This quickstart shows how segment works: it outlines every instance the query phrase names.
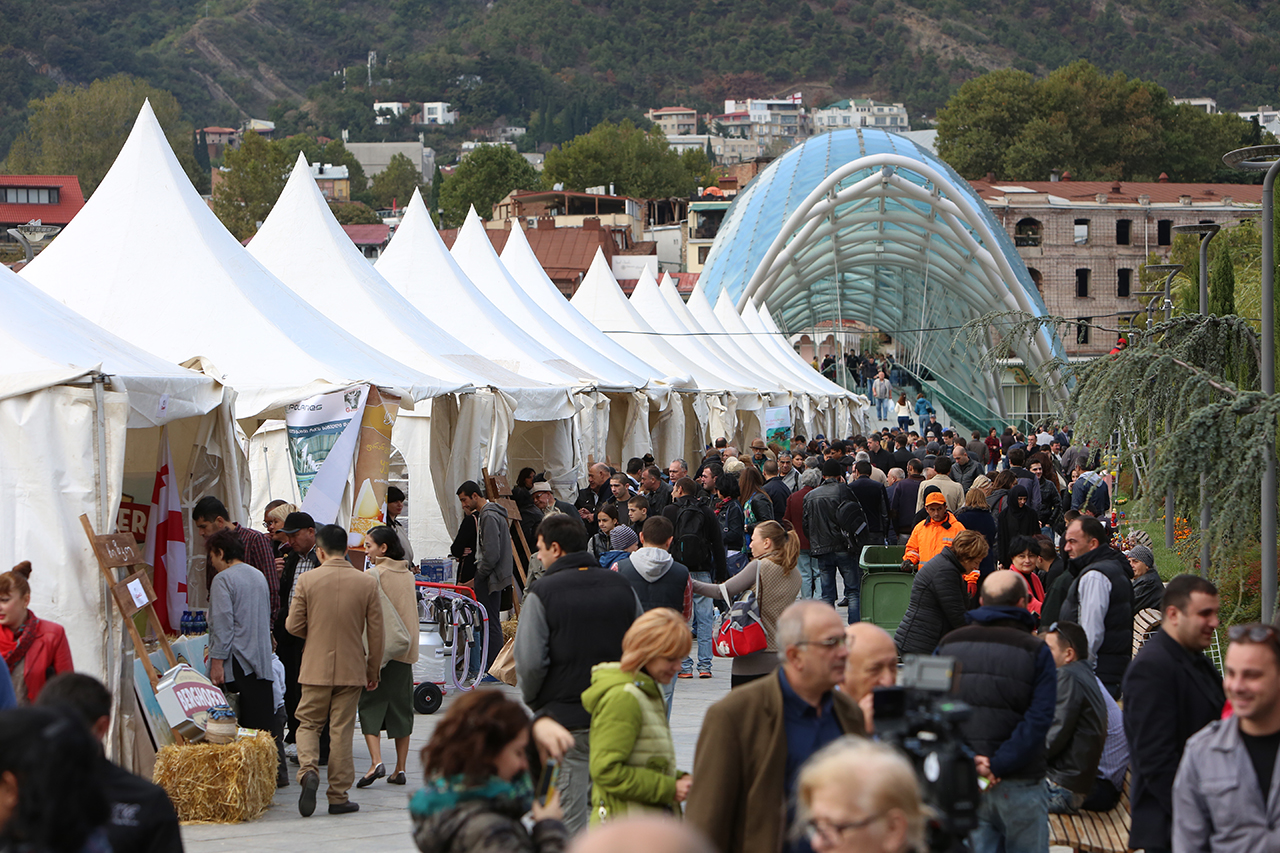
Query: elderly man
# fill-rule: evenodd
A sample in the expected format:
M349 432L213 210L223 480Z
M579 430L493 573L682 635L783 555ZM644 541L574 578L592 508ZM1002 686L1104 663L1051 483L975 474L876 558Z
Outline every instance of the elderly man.
M873 730L873 690L878 687L893 687L896 683L898 655L894 640L885 630L870 622L860 622L847 626L846 631L848 651L841 690L860 705L869 732Z
M852 698L834 689L844 678L847 642L844 622L831 604L810 600L792 603L779 617L775 639L786 660L777 673L736 688L708 709L700 731L693 768L694 784L687 803L686 820L703 833L720 853L779 853L794 819L792 806L798 774L803 763L820 748L847 734L865 735L862 713Z
M763 438L754 438L751 443L750 448L752 456L751 460L757 469L763 471L764 462L768 461L775 460L775 455L773 451L768 448Z
M554 512L562 513L574 517L579 517L574 507L567 502L555 498L551 485L544 481L535 483L531 490L533 502L538 509L545 516Z
M960 484L965 493L971 488L976 477L982 473L983 467L979 462L971 457L966 447L957 442L952 451L952 457L953 463L949 474L953 480Z
M917 503L915 508L917 512L923 508L923 493L926 486L935 486L943 495L949 510L953 513L959 512L960 508L964 502L966 492L961 483L954 480L950 477L953 461L950 456L943 455L940 450L933 464L934 474L926 477L917 493ZM926 459L924 467L929 467Z
M1154 555L1150 547L1139 544L1124 553L1133 572L1133 608L1135 612L1145 609L1159 609L1164 592L1164 585L1154 565Z
M1188 741L1173 787L1173 842L1176 853L1223 851L1272 851L1280 849L1280 798L1271 795L1278 782L1275 772L1280 741L1280 639L1274 626L1254 623L1229 628L1230 645L1225 661L1225 693L1232 706L1233 716L1210 723Z
M799 467L794 464L794 456L791 452L785 451L778 455L777 461L779 466L778 470L780 478L792 494L800 489L800 479L803 467L803 458Z
M593 535L598 531L596 514L601 506L612 497L610 482L611 471L608 466L596 462L588 468L588 488L580 490L576 503L578 513L587 530L588 536Z
M689 476L689 469L686 461L681 458L676 458L671 461L668 467L668 481L673 486L680 479Z

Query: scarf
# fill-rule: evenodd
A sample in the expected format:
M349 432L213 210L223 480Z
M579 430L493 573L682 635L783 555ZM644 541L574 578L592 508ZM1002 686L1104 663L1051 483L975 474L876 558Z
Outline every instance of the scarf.
M723 498L718 500L714 508L714 511L717 517L721 516L730 504L734 502L734 499L730 498Z
M13 635L16 645L4 654L4 660L11 671L24 660L26 655L38 637L40 630L41 620L32 612L28 610L27 618L22 625L13 631Z
M529 774L523 773L510 783L492 775L480 786L469 784L463 774L447 777L437 777L428 781L426 786L415 792L410 803L410 813L416 817L428 817L467 802L483 800L489 802L490 807L518 819L533 807L533 789Z

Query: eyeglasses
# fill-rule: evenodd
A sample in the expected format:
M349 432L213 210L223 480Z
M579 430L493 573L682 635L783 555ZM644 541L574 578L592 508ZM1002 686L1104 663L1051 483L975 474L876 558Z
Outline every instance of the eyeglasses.
M850 831L863 828L883 817L885 813L881 812L870 816L859 821L837 823L823 819L813 819L805 822L801 827L801 831L811 844L821 835L828 844L839 844L843 836Z
M847 639L845 635L841 635L827 638L822 640L802 640L795 643L796 646L803 646L808 645L813 646L817 646L826 650L830 650L839 647L843 647L847 646Z
M1245 642L1254 643L1275 642L1280 638L1280 634L1274 626L1258 624L1238 625L1228 628L1228 637L1233 642Z

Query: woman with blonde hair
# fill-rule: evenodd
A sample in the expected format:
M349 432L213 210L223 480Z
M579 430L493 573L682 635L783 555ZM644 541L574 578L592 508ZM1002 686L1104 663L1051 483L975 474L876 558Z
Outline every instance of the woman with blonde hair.
M592 668L592 684L582 695L583 707L592 714L590 734L591 818L592 825L642 811L675 812L688 795L692 777L676 769L674 747L667 719L662 686L670 683L680 670L681 663L692 647L692 636L684 617L669 608L654 608L637 619L624 636L622 661L615 663L601 663Z
M748 590L754 591L758 601L761 619L767 638L767 646L759 651L732 659L731 689L774 672L781 663L781 653L775 638L777 620L784 609L796 600L801 588L801 574L796 568L800 547L799 536L776 521L768 520L756 525L751 541L752 561L722 585L692 580L693 593L711 598L723 597L729 603Z
M815 853L908 853L925 850L925 830L930 811L923 801L918 780L909 761L889 746L849 735L835 741L814 755L801 768L797 783L798 829L808 838Z

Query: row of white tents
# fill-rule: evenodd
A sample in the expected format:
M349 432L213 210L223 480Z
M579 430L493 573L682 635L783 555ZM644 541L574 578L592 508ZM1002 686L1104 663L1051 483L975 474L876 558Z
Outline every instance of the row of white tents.
M754 305L739 313L724 297L713 307L699 288L685 304L670 277L643 276L628 300L599 254L572 300L565 300L543 271L519 227L513 228L500 258L473 212L448 251L417 193L377 265L365 260L338 225L301 158L277 204L247 248L230 235L194 191L147 104L119 156L90 201L54 242L18 275L0 268L0 336L6 357L0 365L0 544L5 562L33 561L33 611L67 627L78 669L115 676L107 601L77 517L86 512L100 532L111 530L123 494L149 502L162 426L168 429L185 509L204 494L216 494L245 523L258 519L268 499L299 501L282 417L285 407L317 394L368 383L402 398L392 442L405 460L412 490L411 536L421 554L443 553L460 517L454 488L486 467L498 473L534 466L567 498L583 482L588 459L620 463L651 450L662 465L676 457L696 459L710 439L761 436L765 407L791 405L796 428L805 434L848 435L867 403L824 379L793 351L767 312Z

